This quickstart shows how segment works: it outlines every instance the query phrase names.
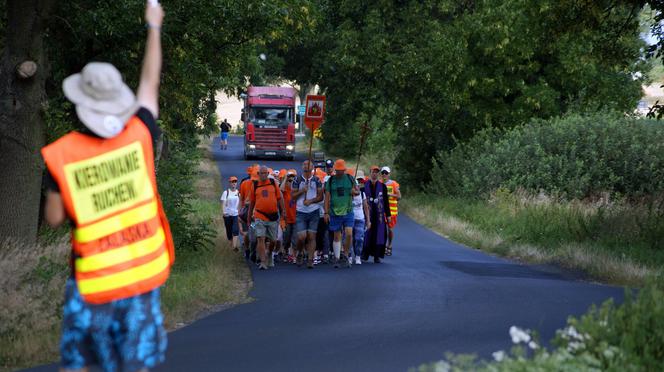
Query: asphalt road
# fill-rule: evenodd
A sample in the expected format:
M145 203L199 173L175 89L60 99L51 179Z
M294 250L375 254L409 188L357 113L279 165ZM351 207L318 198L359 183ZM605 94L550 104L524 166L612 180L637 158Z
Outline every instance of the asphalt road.
M380 264L367 263L347 269L335 269L328 265L318 265L313 271L282 263L268 272L252 269L254 285L251 295L256 301L214 314L170 334L167 362L160 371L403 371L423 363L441 359L445 351L472 353L489 358L492 352L512 348L508 330L512 325L538 330L544 341L552 338L556 329L563 327L568 315L584 313L592 303L600 303L609 297L622 298L622 289L579 281L574 276L550 267L529 267L491 256L453 243L400 215L394 246L394 255ZM217 142L213 144L223 180L231 175L242 176L250 162L243 161L241 137L231 137L228 151L217 150ZM300 168L300 162L259 161L277 169L288 167Z
M575 275L551 267L523 265L491 256L449 241L414 222L404 215L399 215L393 257L387 257L382 264L367 263L347 269L334 269L329 265L318 265L313 271L282 263L267 271L252 270L254 286L250 294L256 300L208 316L170 334L167 361L157 371L404 371L423 363L440 360L445 352L474 353L486 359L496 350L509 350L512 345L507 329L513 325L538 331L543 341L551 339L556 330L564 326L567 316L583 314L592 303L598 304L611 297L622 299L623 289L580 281ZM242 161L241 138L231 137L228 151L218 150L218 138L213 145L223 179L231 175L242 176L250 162ZM276 168L295 167L299 170L299 162L257 161Z

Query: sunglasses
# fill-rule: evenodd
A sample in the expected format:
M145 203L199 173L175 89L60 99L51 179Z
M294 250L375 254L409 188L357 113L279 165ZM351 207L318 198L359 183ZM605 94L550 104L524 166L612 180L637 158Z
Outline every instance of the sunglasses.
M239 181L235 180L232 180L229 182L233 183L237 183Z
M384 175L386 175L390 173L386 171L385 171L381 171L380 173Z

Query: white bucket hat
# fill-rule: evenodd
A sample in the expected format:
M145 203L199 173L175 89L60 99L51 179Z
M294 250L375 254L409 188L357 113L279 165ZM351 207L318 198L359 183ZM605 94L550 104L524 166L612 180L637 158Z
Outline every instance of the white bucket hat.
M66 97L76 105L76 111L79 118L92 132L103 138L113 138L123 130L126 123L135 113L138 107L135 95L129 87L125 84L119 71L111 63L93 62L86 65L80 73L69 76L63 82L63 90Z

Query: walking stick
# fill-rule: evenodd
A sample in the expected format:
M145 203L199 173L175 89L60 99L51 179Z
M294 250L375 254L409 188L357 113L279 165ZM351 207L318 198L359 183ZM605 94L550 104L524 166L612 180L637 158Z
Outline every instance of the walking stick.
M310 165L313 165L312 158L312 147L314 134L315 130L311 130L310 142L308 158ZM312 125L312 129L313 128L316 126Z
M364 143L368 132L369 127L368 126L368 122L364 122L361 132L360 143L359 152L358 152L356 168L355 169L355 177L357 177L357 172L359 168L360 161Z

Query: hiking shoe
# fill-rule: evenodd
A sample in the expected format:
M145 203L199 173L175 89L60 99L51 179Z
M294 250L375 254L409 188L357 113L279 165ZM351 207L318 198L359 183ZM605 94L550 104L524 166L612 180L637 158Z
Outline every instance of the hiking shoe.
M381 259L378 257L374 257L374 263L381 263Z
M314 267L314 262L312 261L308 261L307 266L308 269L313 269Z
M326 264L330 263L330 259L328 255L323 255L322 261L320 261L324 264Z
M321 258L319 256L315 256L313 260L313 264L316 265L320 264L321 262Z
M275 266L274 261L274 257L271 255L269 255L267 259L267 266L269 267L273 267Z
M268 270L268 267L264 264L260 263L262 264L259 264L259 270Z
M342 253L339 260L338 260L340 268L342 266L346 268L350 268L350 263L348 258L343 254Z
M359 265L361 265L362 261L361 263L361 260L359 256L357 256L356 255L354 264Z
M303 263L303 255L300 253L298 253L296 258L295 262L299 268Z

